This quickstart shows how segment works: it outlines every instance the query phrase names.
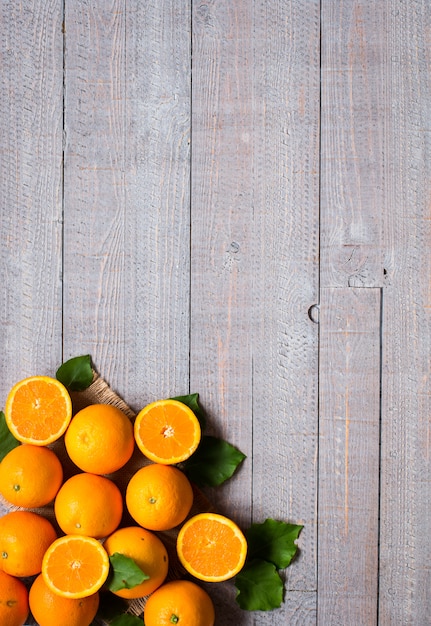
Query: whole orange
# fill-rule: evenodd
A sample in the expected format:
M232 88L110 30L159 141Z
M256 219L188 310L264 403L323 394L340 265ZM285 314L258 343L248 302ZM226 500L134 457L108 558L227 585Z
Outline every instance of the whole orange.
M168 553L162 541L153 533L143 528L136 526L121 528L117 530L105 540L104 547L110 556L116 553L119 553L133 559L135 562L149 578L140 584L129 589L124 589L114 592L118 596L129 599L137 598L150 594L162 584L167 576L168 568Z
M54 499L63 480L63 469L60 461L54 452L49 448L27 444L23 444L11 450L3 459L0 464L0 493L6 500L16 506L27 508L36 508L45 506Z
M70 458L82 471L97 474L109 474L118 470L125 465L132 455L134 448L134 437L132 424L126 414L116 407L106 404L94 404L81 409L73 418L65 434L65 447Z
M87 473L81 473L73 476L64 483L57 494L54 504L55 516L60 527L64 533L85 535L100 539L110 534L117 528L121 521L123 510L123 500L120 490L113 481L104 476Z
M193 492L190 482L183 472L177 468L169 465L151 464L140 469L131 477L126 490L126 504L132 518L140 525L151 530L160 531L171 529L183 522L190 510L193 502Z
M3 626L23 626L27 619L29 612L29 608L28 593L26 588L22 581L0 570L0 624Z
M36 513L29 511L13 511L0 518L0 569L13 576L22 577L32 576L40 573L45 552L57 536L55 529L49 520Z
M29 596L29 602L32 613L39 626L58 626L61 619L61 626L89 626L92 622L97 612L99 604L99 593L97 592L87 597L79 599L64 598L52 592L45 582L41 574L34 581L30 589Z
M215 621L215 612L213 603L209 595L199 586L191 581L181 580L176 580L164 584L149 597L145 605L144 614L145 626L172 626L172 624L183 624L189 626L213 626Z

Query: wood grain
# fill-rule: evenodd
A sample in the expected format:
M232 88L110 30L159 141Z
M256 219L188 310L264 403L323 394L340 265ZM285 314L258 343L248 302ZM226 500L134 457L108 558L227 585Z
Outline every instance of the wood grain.
M321 279L323 287L366 287L381 286L384 281L381 238L382 234L381 217L385 203L383 154L385 138L385 120L388 104L385 95L386 48L384 36L386 13L390 3L367 0L327 0L322 3L322 42L321 183Z
M318 625L323 626L377 624L379 513L379 449L380 401L380 289L348 289L322 289L320 321L320 393L319 444L318 551Z
M294 594L296 600L307 599L308 615L315 588L316 551L315 538L317 386L317 328L308 317L308 308L318 300L318 185L319 3L288 2L257 2L249 3L211 2L193 4L192 201L191 379L193 388L200 389L214 429L248 455L239 474L214 497L220 509L233 512L242 526L270 517L306 523L299 561L288 571L288 589L311 592ZM286 603L279 612L245 617L238 623L290 623L299 608Z
M430 259L431 229L430 213L431 179L430 119L431 93L429 78L431 70L430 45L431 19L428 3L413 1L402 5L388 4L388 22L386 40L388 48L387 97L390 113L387 124L385 163L387 175L385 189L387 208L384 213L387 282L384 292L384 311L382 407L383 411L382 438L380 575L380 625L385 626L397 624L430 624L431 608L431 546L429 538L431 513L430 417L431 411L430 393L431 263Z
M66 18L66 126L67 142L65 166L66 219L65 232L65 309L64 322L65 350L68 355L88 352L114 388L137 410L152 400L188 392L189 325L188 316L189 288L189 179L190 15L184 3L154 3L150 6L119 0L108 5L103 2L69 3Z
M0 257L0 281L2 292L0 327L1 358L0 363L0 406L4 406L7 394L14 383L29 375L54 373L61 361L61 302L62 185L62 3L54 0L22 5L4 0L0 3L1 35L0 39L1 83L0 108L0 150L1 166L0 189L0 230L1 236Z

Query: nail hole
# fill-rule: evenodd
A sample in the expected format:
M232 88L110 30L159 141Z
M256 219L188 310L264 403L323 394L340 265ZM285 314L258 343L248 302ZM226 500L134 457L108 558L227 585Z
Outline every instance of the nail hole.
M310 319L313 323L319 323L319 318L320 308L318 304L314 304L308 308L308 315Z

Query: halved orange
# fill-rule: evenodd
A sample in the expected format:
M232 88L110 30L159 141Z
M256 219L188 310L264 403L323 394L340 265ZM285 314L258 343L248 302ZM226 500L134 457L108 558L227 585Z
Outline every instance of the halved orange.
M199 421L195 414L188 406L177 400L169 399L154 402L143 408L137 415L134 426L135 439L138 447L145 456L154 462L167 465L179 463L187 459L198 447L201 437L201 429Z
M65 535L53 542L45 553L42 563L42 575L45 582L52 592L67 598L81 598L89 596L95 593L102 587L108 576L110 564L108 555L102 544L96 539L90 537L78 535Z
M32 376L15 384L10 391L6 400L5 409L5 418L9 429L16 439L24 443L43 446L47 445L55 441L66 431L72 416L72 403L69 393L64 385L56 379L45 376Z
M190 518L180 529L177 539L177 553L180 561L186 570L196 578L207 582L219 582L232 578L241 570L245 562L247 551L247 542L245 536L235 522L223 515L211 513L201 513Z

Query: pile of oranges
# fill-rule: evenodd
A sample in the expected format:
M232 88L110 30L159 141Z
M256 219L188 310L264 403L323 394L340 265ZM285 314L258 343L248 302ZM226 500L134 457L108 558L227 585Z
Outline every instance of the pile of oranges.
M16 508L0 518L0 623L5 626L23 626L30 612L40 626L57 626L61 617L62 626L89 626L98 611L100 592L112 575L112 564L119 555L132 560L144 574L137 583L109 587L112 593L127 599L146 598L144 617L146 626L181 624L189 626L214 626L215 610L210 597L197 581L224 581L236 575L245 563L247 547L244 535L232 520L214 513L191 514L195 492L186 475L175 465L187 459L198 447L201 437L199 420L188 406L176 400L164 400L151 403L140 411L133 423L120 409L108 404L94 404L81 409L73 416L71 399L67 388L56 379L44 376L33 376L17 383L9 392L4 411L9 430L21 444L9 452L0 463L0 495ZM176 555L184 568L196 581L182 579L167 581L170 557L163 541L157 533L177 528ZM136 470L124 486L116 483L115 474L128 463L137 448L146 462ZM55 450L60 441L67 460L76 469L65 479L64 465ZM21 579L34 576L29 592ZM126 511L134 523L124 523Z

